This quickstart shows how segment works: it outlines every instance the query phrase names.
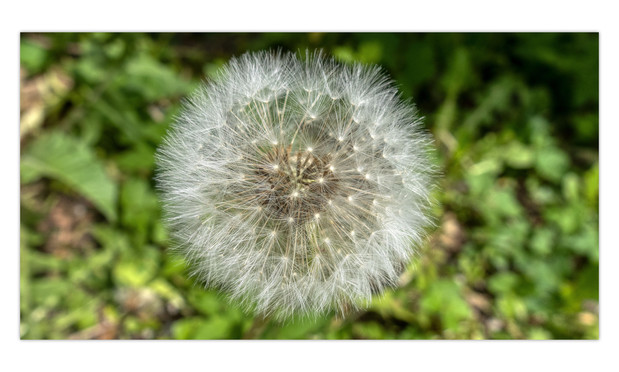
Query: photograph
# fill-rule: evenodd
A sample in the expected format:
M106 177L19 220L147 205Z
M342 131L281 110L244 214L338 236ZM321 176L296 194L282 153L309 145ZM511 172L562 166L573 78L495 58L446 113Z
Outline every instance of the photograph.
M19 340L39 340L600 340L599 144L600 32L44 32L23 30L19 36Z

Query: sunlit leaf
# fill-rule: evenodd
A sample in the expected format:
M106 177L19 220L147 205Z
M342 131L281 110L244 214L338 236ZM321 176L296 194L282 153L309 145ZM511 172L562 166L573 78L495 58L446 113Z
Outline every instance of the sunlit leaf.
M103 162L96 156L92 149L75 138L60 132L48 132L35 140L26 150L21 159L21 180L26 183L31 182L41 177L48 177L61 181L88 199L111 221L115 221L117 217L116 209L117 193L116 185L106 173Z

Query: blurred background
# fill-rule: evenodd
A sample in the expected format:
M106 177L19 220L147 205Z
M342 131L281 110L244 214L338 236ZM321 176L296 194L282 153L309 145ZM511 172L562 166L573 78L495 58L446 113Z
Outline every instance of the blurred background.
M598 33L405 34L401 33L356 34L292 33L240 34L180 34L22 33L20 44L20 185L20 335L22 339L215 339L238 338L289 339L593 339L599 338L598 137ZM397 83L405 99L412 99L425 117L425 125L435 138L441 175L436 212L437 227L400 280L400 287L375 300L371 307L342 319L332 316L283 324L253 319L216 292L204 289L190 277L182 258L169 253L169 235L161 220L161 211L153 180L154 152L179 109L180 101L231 57L249 50L276 48L295 51L320 48L343 61L381 64Z

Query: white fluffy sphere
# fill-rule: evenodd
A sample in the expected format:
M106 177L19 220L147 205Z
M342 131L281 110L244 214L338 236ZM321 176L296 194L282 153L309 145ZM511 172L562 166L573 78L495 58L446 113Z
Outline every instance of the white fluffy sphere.
M219 288L258 313L284 318L297 314L316 314L334 310L340 312L367 304L372 296L395 284L429 227L433 168L428 157L431 140L420 128L421 120L413 106L402 101L396 88L379 68L359 65L347 66L317 54L309 55L303 60L290 53L257 52L245 54L224 66L214 80L204 85L190 97L157 153L158 183L162 196L166 218L179 249L193 265L194 273L208 286Z

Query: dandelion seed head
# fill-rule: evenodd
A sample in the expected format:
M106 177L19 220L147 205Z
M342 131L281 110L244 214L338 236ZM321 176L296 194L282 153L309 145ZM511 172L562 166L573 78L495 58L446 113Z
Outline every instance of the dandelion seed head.
M378 67L340 64L317 53L300 58L291 53L257 52L235 58L225 65L214 80L201 86L187 101L157 153L157 180L163 203L166 220L179 249L191 263L196 276L208 286L218 288L253 311L283 319L296 315L316 314L331 311L344 312L367 304L374 295L396 285L399 276L424 238L426 229L431 224L430 209L434 170L428 158L432 140L423 130L415 107L400 100L394 85Z

